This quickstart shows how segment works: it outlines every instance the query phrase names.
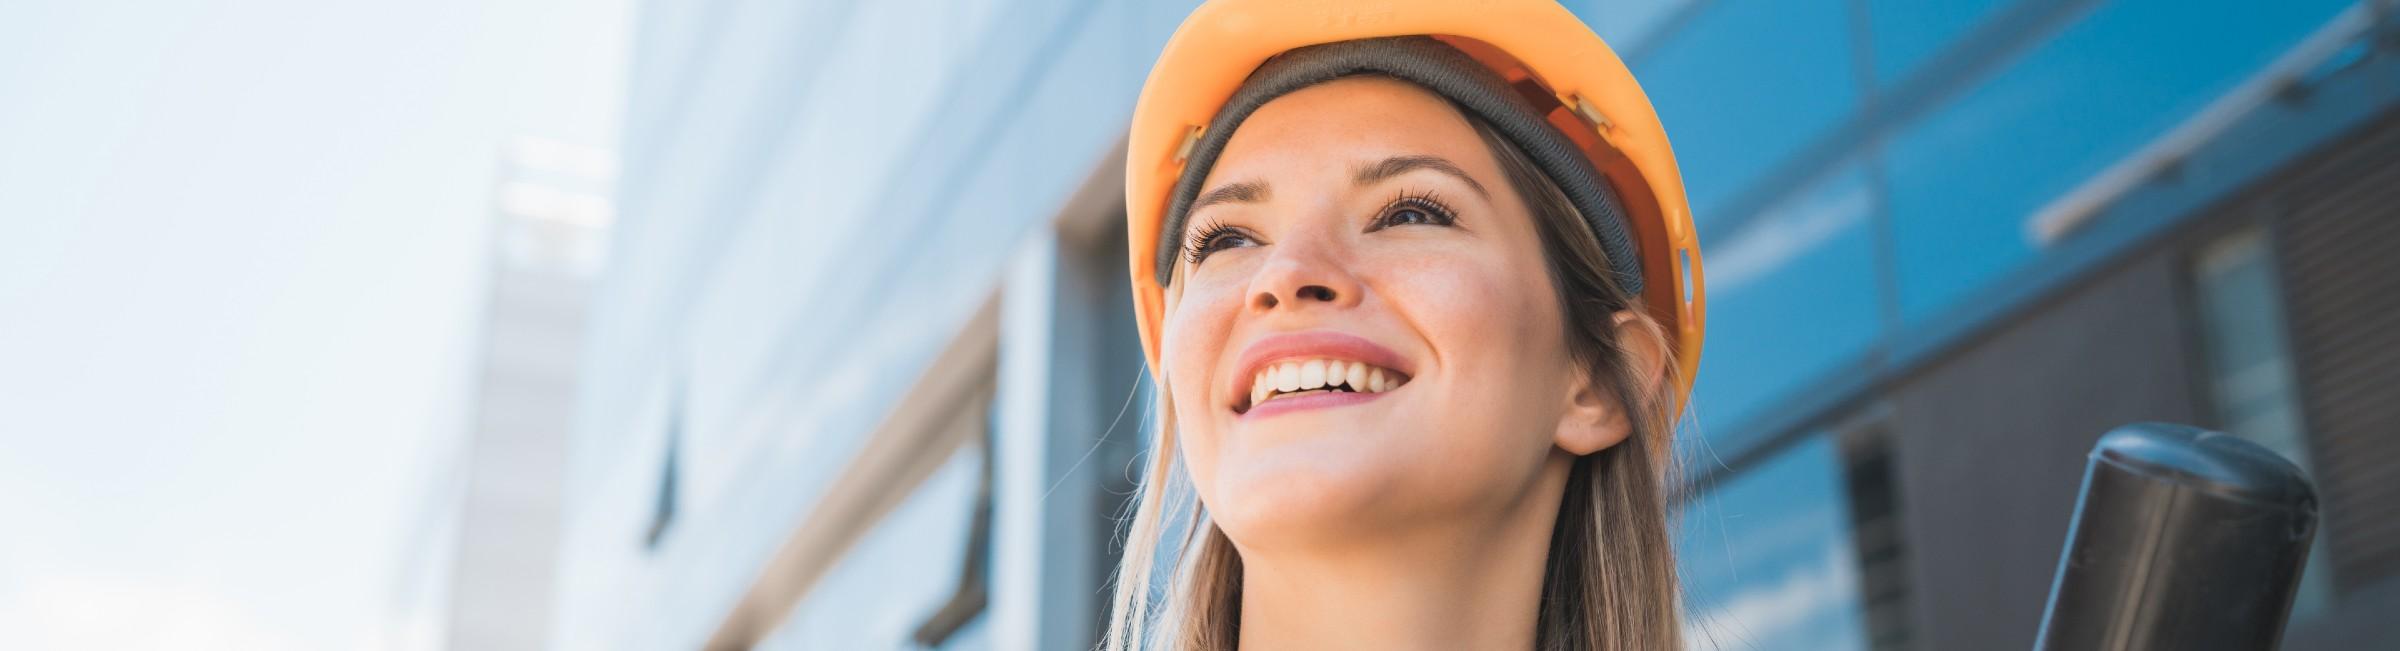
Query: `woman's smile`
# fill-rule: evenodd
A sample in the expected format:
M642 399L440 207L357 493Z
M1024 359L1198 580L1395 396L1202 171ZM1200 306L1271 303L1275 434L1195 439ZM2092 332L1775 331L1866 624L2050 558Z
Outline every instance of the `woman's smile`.
M1408 383L1413 367L1400 354L1363 337L1334 331L1320 330L1270 336L1253 343L1241 354L1230 393L1237 398L1229 408L1245 421L1298 410L1345 406L1373 400Z

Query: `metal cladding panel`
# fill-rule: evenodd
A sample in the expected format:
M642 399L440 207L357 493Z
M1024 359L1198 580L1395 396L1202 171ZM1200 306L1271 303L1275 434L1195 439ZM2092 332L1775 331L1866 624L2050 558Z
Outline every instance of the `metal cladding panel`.
M2074 498L2081 455L2100 432L2129 421L2152 420L2213 424L2217 419L2201 396L2197 335L2189 321L2189 255L2217 235L2259 223L2272 229L2315 476L2324 507L2323 529L2313 554L2328 555L2339 595L2330 611L2312 621L2295 621L2287 642L2292 649L2363 648L2388 641L2387 615L2400 601L2400 491L2400 356L2400 214L2400 111L2393 111L2328 147L2261 179L2178 230L2079 281L2078 285L2008 320L1893 387L1892 396L1920 643L1941 649L2022 648L2030 640Z
M2393 112L2277 182L2275 194L2267 206L2273 213L2278 258L2283 275L2291 346L2301 381L2304 416L2326 518L2317 553L2328 554L2337 592L2347 595L2400 576L2400 500L2400 302L2400 111Z
M2093 277L1908 378L1892 393L1904 533L1910 549L1918 644L1927 649L2022 649L2031 646L2072 512L2087 451L2101 434L2123 423L2141 421L2193 422L2201 413L2190 386L2189 334L2176 302L2181 267L2174 256L2153 251Z

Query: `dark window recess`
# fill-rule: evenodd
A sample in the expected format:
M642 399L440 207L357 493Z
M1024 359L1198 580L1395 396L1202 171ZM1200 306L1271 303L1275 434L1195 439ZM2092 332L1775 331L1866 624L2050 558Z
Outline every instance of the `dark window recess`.
M679 468L680 447L684 429L684 392L678 387L670 406L666 430L663 463L649 524L644 535L645 548L655 549L674 520L678 502Z
M1869 649L1879 651L1911 649L1910 585L1907 576L1907 551L1903 538L1890 435L1886 429L1874 426L1844 437L1845 471L1854 542L1859 559L1861 596Z
M2266 229L2255 225L2219 236L2199 247L2192 255L2192 305L2205 378L2206 394L2219 430L2258 443L2309 470L2314 464L2301 417L2300 400L2289 350L2284 308ZM2331 598L2326 554L2311 555L2290 616L2293 621L2302 621L2324 612Z
M2400 112L2391 112L2379 122L2273 183L2274 194L2266 206L2272 220L2274 260L2282 276L2289 340L2322 508L2323 525L2312 556L2323 555L2330 564L2337 602L2377 586L2400 586L2400 456L2400 403L2393 388L2400 385L2400 253L2400 151Z
M912 639L919 649L937 649L984 612L989 602L989 571L993 502L993 467L991 429L987 426L979 454L981 463L980 476L958 582L952 595L913 632Z

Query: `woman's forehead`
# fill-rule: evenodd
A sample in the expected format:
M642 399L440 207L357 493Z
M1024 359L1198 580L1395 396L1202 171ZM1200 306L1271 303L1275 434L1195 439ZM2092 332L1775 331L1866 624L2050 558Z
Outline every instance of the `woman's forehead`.
M1413 84L1385 77L1363 76L1335 80L1291 92L1263 105L1237 127L1209 175L1210 185L1241 175L1246 169L1337 164L1342 167L1323 171L1347 175L1350 166L1368 164L1393 155L1418 154L1442 156L1479 175L1496 171L1496 166L1462 113L1441 97Z

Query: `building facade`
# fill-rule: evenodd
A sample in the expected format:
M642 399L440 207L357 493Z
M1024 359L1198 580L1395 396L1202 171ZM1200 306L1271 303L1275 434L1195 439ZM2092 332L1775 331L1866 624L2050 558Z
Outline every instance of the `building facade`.
M615 162L612 151L584 145L530 137L509 142L497 166L489 268L465 432L439 445L408 531L409 543L396 580L395 620L385 648L474 650L548 647L556 592L568 443L581 375L582 344L594 282L605 260Z
M1567 2L1634 67L1677 146L1706 253L1711 330L1681 448L1689 484L1678 531L1694 648L2023 649L2033 638L2089 445L2110 426L2168 419L2225 429L2290 454L2317 475L2327 514L2288 649L2361 648L2400 607L2400 443L2395 444L2393 247L2400 244L2400 42L2388 0L2215 1L2111 0L1634 0ZM642 2L629 86L618 221L589 332L568 468L553 643L560 648L1083 648L1095 642L1130 470L1151 416L1123 273L1121 137L1143 74L1190 3L1092 0L833 2Z

